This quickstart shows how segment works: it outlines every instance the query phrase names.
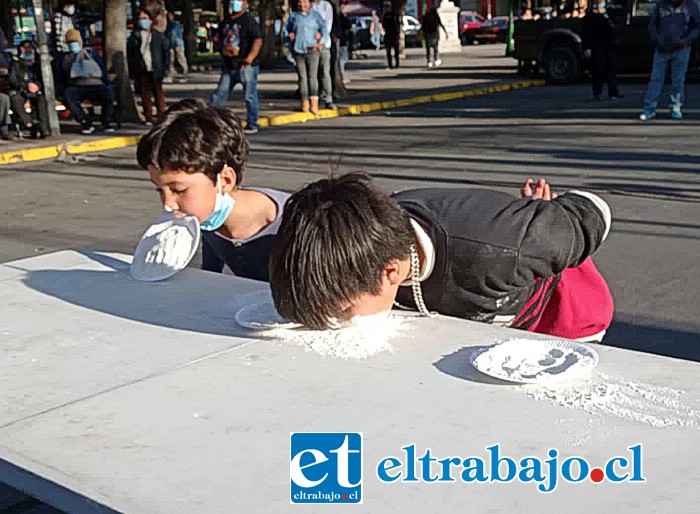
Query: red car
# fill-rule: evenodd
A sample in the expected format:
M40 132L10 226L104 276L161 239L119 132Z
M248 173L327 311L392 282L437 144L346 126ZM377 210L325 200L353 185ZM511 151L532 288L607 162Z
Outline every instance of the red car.
M460 38L462 45L473 44L484 41L488 41L491 39L496 40L497 34L492 28L488 30L483 30L482 26L486 20L480 15L473 11L460 12L459 19L459 24Z

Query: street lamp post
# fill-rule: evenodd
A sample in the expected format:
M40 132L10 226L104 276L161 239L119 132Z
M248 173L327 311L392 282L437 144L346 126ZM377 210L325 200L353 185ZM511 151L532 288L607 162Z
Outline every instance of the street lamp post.
M44 14L42 0L32 0L39 50L39 54L43 85L43 93L48 105L49 126L52 134L56 135L60 134L60 127L57 113L55 107L56 103L53 76L51 65L51 58L48 46L46 32L45 33Z

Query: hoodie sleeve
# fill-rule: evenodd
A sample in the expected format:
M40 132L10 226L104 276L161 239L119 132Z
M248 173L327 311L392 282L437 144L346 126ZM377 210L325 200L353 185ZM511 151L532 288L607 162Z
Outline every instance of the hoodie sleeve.
M525 231L520 247L516 272L516 280L531 281L538 277L546 277L555 275L570 267L576 267L597 251L607 237L611 224L611 216L610 209L606 202L596 195L581 191L571 191L550 201L526 199L515 201L516 210L528 211L529 222Z
M659 37L659 12L660 2L658 2L654 8L650 16L649 25L648 29L651 39L656 43L658 43Z

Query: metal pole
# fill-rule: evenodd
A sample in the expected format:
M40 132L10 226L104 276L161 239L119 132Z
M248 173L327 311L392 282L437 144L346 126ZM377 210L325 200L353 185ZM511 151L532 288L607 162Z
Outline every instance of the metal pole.
M56 106L55 91L51 63L51 58L48 46L44 23L44 12L42 4L42 0L32 0L39 50L39 54L43 86L43 94L48 105L49 127L52 134L56 135L60 134L60 129L58 117L55 107Z

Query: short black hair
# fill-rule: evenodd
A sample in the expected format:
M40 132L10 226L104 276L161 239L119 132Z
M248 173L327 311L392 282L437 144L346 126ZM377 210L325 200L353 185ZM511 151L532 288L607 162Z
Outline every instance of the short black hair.
M145 169L152 166L161 171L166 169L183 171L189 173L204 173L215 183L218 174L226 164L236 171L236 183L240 186L249 152L249 146L245 136L241 121L231 110L221 107L212 107L200 99L189 98L180 101L171 106L140 141L137 148L137 159L140 166Z
M407 259L410 255L410 245L415 243L415 234L411 226L409 214L387 194L372 185L369 175L355 172L314 182L292 195L285 206L280 226L271 251L269 264L271 292L277 309L283 317L313 329L323 329L331 326L331 319L341 317L343 308L364 293L379 294L382 284L382 275L387 264L394 259Z

